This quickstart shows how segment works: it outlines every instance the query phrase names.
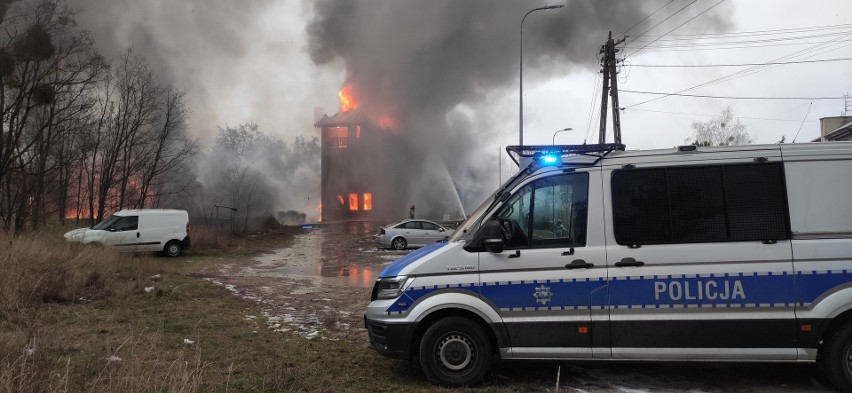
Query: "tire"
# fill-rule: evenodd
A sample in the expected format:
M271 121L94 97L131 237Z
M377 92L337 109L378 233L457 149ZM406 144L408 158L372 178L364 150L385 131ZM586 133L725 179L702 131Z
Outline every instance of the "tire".
M391 248L397 250L404 250L407 246L407 242L405 238L401 237L397 237L392 240L391 244Z
M844 392L852 392L852 324L847 324L832 333L825 341L824 352L821 357L820 364L823 372L836 388Z
M459 317L448 317L438 321L427 329L420 343L419 355L421 368L432 383L447 387L462 387L480 384L490 369L492 354L491 344L488 337L480 326L470 319Z
M163 250L163 255L169 257L176 257L182 254L182 247L179 241L173 240L166 244Z

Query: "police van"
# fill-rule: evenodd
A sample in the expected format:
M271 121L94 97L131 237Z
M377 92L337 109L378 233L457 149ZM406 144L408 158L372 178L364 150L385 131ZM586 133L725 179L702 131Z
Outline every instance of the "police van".
M625 151L622 144L508 147L516 162L529 163L474 211L448 240L413 251L387 266L379 275L364 317L372 349L396 359L418 359L427 378L446 387L481 383L494 358L536 360L772 361L820 363L830 380L845 392L852 389L852 142L715 147L684 146L663 150Z

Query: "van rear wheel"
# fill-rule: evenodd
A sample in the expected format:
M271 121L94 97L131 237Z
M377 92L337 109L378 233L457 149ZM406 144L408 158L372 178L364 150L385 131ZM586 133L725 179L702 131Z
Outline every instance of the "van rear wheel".
M459 317L449 317L440 320L428 328L421 341L419 355L421 367L429 380L434 383L448 387L460 387L480 384L490 369L492 353L488 337L480 326L470 319Z
M852 322L835 331L831 334L825 342L824 351L821 357L821 363L822 369L826 377L841 391L848 392L852 392Z
M182 248L180 242L173 240L168 242L164 248L163 253L165 256L172 257L176 257L180 255L182 251Z

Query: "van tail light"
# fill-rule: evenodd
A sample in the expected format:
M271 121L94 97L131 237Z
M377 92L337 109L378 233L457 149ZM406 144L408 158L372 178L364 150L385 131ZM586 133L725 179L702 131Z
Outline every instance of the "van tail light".
M190 233L190 226L188 222L186 225L185 231L188 236Z
M379 234L381 235L385 235L386 233L385 229L384 228L380 228L379 230Z

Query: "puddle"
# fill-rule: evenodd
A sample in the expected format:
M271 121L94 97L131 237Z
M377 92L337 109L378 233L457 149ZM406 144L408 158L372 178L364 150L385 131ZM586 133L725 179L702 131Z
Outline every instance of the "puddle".
M291 246L274 250L270 253L257 256L253 258L257 265L244 268L241 275L270 277L291 276L334 278L347 285L371 288L377 275L387 265L408 252L378 249L375 245L372 236L377 227L377 223L357 222L345 222L316 226L301 233L294 236Z

